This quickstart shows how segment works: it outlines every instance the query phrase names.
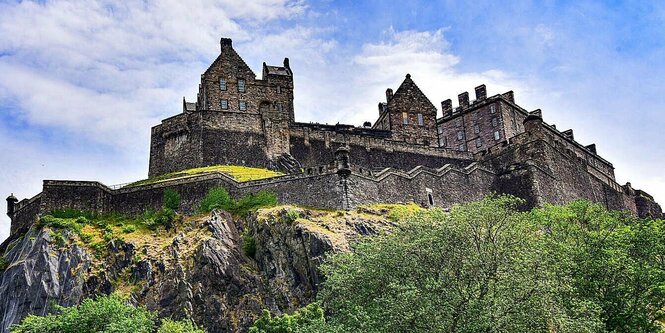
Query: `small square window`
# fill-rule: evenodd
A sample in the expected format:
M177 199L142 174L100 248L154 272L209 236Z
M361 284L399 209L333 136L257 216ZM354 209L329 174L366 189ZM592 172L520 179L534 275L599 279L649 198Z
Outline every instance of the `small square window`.
M481 138L476 138L475 142L476 146L476 147L480 147L482 146L482 142Z
M277 103L277 108L279 112L282 112L283 110L283 104L281 103Z
M418 126L421 126L421 128L424 124L423 119L423 115L420 113L419 112L417 116L418 118Z
M220 78L219 81L220 89L221 91L225 91L227 90L227 86L226 81L224 78Z
M463 131L458 131L458 132L457 136L458 140L462 140L464 137Z
M247 109L247 105L246 101L242 100L240 101L239 102L239 110L241 111L245 111Z
M406 112L402 112L403 124L408 124L408 113Z
M492 127L497 127L498 123L497 118L492 118L491 124L492 122Z
M479 125L477 124L475 125L474 126L474 133L479 134L480 132Z
M460 144L458 147L458 150L461 151L465 151L465 146L464 144Z
M228 100L224 99L223 98L220 102L220 108L224 110L228 109Z
M439 138L439 146L442 147L446 147L447 145L446 138L442 136L442 137Z
M493 104L494 105L490 105L490 111L493 115L496 111L496 106Z
M237 81L238 87L238 92L244 93L245 91L245 80L243 79L238 79L238 83Z
M500 132L499 131L495 131L494 134L495 141L496 140L500 140L501 136Z
M277 86L276 91L278 92L276 93L281 93L281 86Z

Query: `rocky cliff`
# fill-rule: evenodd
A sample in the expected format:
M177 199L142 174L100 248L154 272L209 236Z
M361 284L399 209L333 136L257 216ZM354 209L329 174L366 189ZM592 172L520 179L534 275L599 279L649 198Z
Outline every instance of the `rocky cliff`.
M282 206L260 210L245 218L235 218L223 211L214 211L210 214L190 217L179 217L170 229L134 229L120 223L91 222L79 219L75 229L63 227L63 222L50 225L38 224L20 237L3 244L0 271L0 332L5 333L12 324L18 322L28 314L45 314L53 310L55 305L70 306L95 295L118 292L129 296L132 302L158 312L161 317L181 318L189 315L210 332L245 331L265 308L277 313L288 312L312 301L322 278L317 268L328 253L350 250L350 244L360 236L374 234L394 226L391 210L384 208L361 208L352 212L316 210Z

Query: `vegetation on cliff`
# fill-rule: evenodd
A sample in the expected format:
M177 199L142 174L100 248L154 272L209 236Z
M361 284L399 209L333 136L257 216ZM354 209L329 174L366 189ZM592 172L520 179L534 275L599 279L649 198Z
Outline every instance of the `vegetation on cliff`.
M564 206L548 206L528 212L515 211L520 200L509 197L495 197L453 208L449 214L439 210L429 210L412 215L391 232L379 237L365 238L352 247L354 251L332 255L321 267L326 277L317 296L318 303L293 314L273 317L267 312L253 325L252 332L600 332L661 332L665 301L665 222L661 220L644 220L616 212L608 212L598 205L581 200ZM325 311L327 317L312 316Z
M135 307L127 303L125 299L117 294L113 294L109 296L101 296L94 299L86 299L80 305L67 308L58 307L59 314L55 315L40 316L30 315L24 319L22 323L11 328L12 333L87 333L91 332L110 333L206 333L189 320L175 321L168 319L161 320L161 324L157 325L157 314L147 310L143 307Z

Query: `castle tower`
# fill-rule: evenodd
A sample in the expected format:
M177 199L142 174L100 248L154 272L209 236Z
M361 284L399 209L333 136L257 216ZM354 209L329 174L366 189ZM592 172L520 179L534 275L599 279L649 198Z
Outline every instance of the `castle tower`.
M18 201L18 199L12 194L8 197L6 198L7 204L7 215L11 218L14 214L16 205Z

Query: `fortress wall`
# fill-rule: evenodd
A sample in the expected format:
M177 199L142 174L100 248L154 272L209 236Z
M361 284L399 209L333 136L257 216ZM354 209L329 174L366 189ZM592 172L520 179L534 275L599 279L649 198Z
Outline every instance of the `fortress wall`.
M349 179L349 195L351 206L378 203L403 203L414 202L423 206L428 206L428 189L430 189L435 207L451 208L454 204L477 200L490 193L490 189L496 175L481 169L476 169L469 172L450 168L438 174L432 170L425 170L410 175L397 171L391 171L387 174L381 174L376 178L353 174Z
M72 181L44 180L43 189L41 195L41 212L46 213L56 209L65 209L65 208L103 213L108 211L111 197L111 191L104 185L98 182L80 181Z
M41 202L41 195L39 194L31 199L25 199L18 203L15 214L12 217L10 229L10 235L13 235L18 232L22 233L26 231L32 224L36 222L40 212Z
M390 167L405 170L409 170L419 165L437 168L447 164L451 164L461 167L468 165L474 160L471 153L458 152L446 149L409 144L402 142L397 142L375 137L328 131L319 131L308 128L290 128L291 155L299 161L304 167L334 163L334 151L345 143L351 147L350 158L353 164L375 169Z
M196 113L185 113L166 119L159 125L152 128L151 135L150 163L149 168L149 176L152 177L167 173L200 166L202 163L200 114Z

